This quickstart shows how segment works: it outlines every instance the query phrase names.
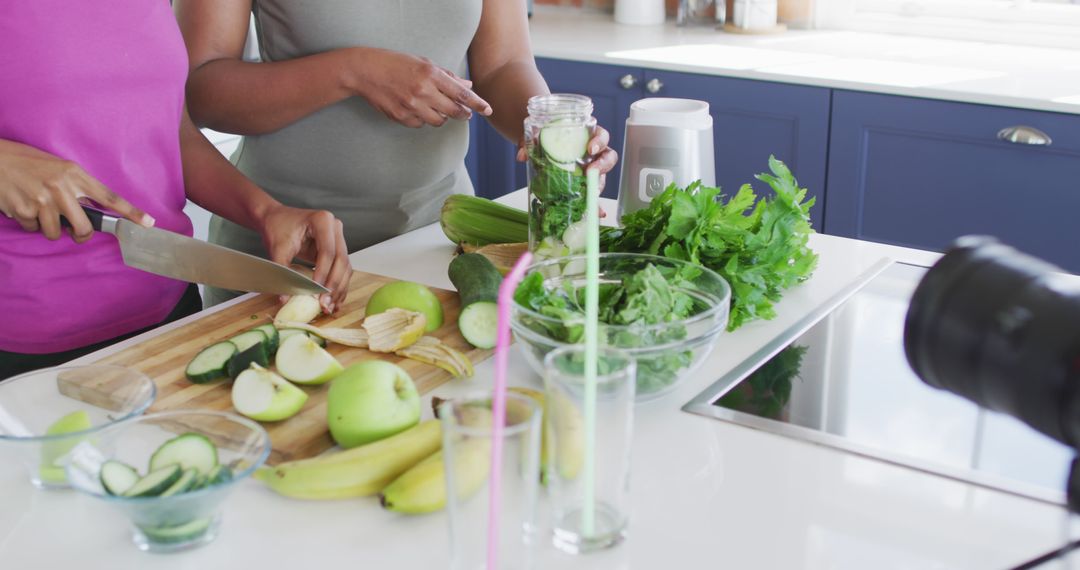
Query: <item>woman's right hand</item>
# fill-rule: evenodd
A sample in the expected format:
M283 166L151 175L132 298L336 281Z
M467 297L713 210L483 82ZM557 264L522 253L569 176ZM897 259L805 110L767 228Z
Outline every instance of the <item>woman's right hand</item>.
M132 205L106 187L76 164L29 146L0 139L0 211L9 218L14 218L27 232L41 232L49 240L58 240L62 234L60 215L64 216L71 224L70 233L75 242L81 243L93 237L93 229L81 206L80 199L86 198L136 223L149 227L154 223L153 218Z
M471 90L472 82L434 64L426 59L399 52L373 48L354 48L357 73L353 87L356 92L390 119L408 127L418 128L425 125L442 126L448 118L468 120L474 111L485 116L490 115L492 110L489 104Z

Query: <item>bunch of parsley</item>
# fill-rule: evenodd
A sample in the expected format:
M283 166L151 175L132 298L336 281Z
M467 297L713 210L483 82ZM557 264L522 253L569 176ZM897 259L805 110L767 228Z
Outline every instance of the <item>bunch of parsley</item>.
M727 330L733 330L753 319L769 319L775 316L773 304L781 299L782 291L808 278L816 267L817 256L807 245L808 236L813 232L809 219L809 210L815 200L804 201L807 190L799 187L787 166L771 156L768 163L772 174L759 174L755 178L769 184L775 196L759 198L749 184L743 185L734 196L725 201L719 188L702 186L698 181L685 188L670 186L646 208L623 216L620 228L603 228L601 248L606 251L647 253L696 263L714 270L727 280L732 288L732 305Z

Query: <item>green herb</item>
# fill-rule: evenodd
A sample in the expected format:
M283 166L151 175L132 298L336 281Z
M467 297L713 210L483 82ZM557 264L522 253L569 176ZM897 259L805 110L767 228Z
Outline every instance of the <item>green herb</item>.
M602 283L599 289L600 344L630 349L661 345L687 338L686 328L680 325L657 327L648 326L683 320L703 310L704 306L684 291L693 289L692 278L701 271L690 266L681 271L649 265L629 274L619 283ZM558 287L545 288L543 275L537 271L526 276L515 291L515 302L551 319L523 319L523 324L556 341L574 344L583 342L584 322L584 287L576 287L568 280ZM637 357L637 384L639 393L649 393L668 385L677 378L677 372L690 364L692 353L688 350L672 350L656 357ZM603 325L619 325L610 328Z
M621 228L602 228L602 249L607 251L648 253L696 263L717 271L732 286L732 307L727 329L732 330L753 319L769 319L775 316L773 304L781 298L782 291L808 278L817 264L817 255L805 245L812 230L809 219L809 210L815 200L804 201L807 190L800 187L788 168L773 156L768 162L772 174L760 174L755 178L769 184L775 195L759 199L750 185L743 185L736 194L725 202L719 188L702 186L698 181L685 188L670 186L646 208L623 216Z
M791 345L780 352L764 364L735 388L716 402L716 405L772 419L779 419L790 398L794 380L798 376L807 347Z
M586 179L582 170L576 167L572 170L568 170L537 154L540 150L535 147L530 155L530 165L534 173L529 182L530 202L530 214L529 221L531 234L537 243L546 240L547 247L554 248L562 245L564 234L570 225L582 219L585 207Z

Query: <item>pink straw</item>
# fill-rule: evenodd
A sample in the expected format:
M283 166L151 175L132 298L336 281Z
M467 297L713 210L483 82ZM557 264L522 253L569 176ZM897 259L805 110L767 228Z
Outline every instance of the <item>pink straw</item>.
M493 402L493 426L490 475L488 526L488 543L487 564L488 570L498 569L499 514L501 510L501 464L503 448L503 432L506 414L507 376L507 361L510 343L510 328L511 310L514 292L532 258L531 253L525 252L517 261L510 272L504 279L499 287L498 302L497 340L494 354L495 364L495 382Z

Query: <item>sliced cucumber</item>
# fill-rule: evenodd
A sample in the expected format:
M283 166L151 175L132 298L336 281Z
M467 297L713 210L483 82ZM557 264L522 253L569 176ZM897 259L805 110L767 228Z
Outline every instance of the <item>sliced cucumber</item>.
M140 478L136 469L124 463L114 460L109 460L102 465L99 476L100 481L105 491L110 495L122 495L132 487Z
M158 496L165 497L180 494L194 489L194 486L197 485L201 476L199 472L196 468L189 468L184 470L180 478L171 486Z
M270 345L270 340L265 332L256 328L244 332L232 337L228 340L237 346L238 350L242 352L247 349L256 344L261 344L268 349Z
M189 432L171 439L160 446L152 455L150 461L150 470L153 471L169 465L177 465L183 470L194 468L200 474L208 474L218 463L217 449L208 438L200 434Z
M223 341L209 346L200 351L190 362L185 370L185 374L190 381L198 384L205 383L227 376L227 364L238 352L237 346L229 341Z
M449 278L459 292L462 308L458 320L458 328L467 341L474 346L485 349L494 347L497 331L497 299L499 286L503 279L502 275L489 259L473 252L456 256L451 262L448 270Z
M230 377L235 378L254 363L263 366L269 365L269 355L266 350L266 346L260 343L256 343L236 354L229 361L227 367L227 372Z
M254 328L253 330L257 330L263 332L267 337L267 350L268 354L274 354L279 346L280 338L279 331L275 328L273 324L268 323Z
M206 480L204 486L208 487L229 482L233 479L234 475L231 469L225 465L219 464L206 476Z
M125 491L124 496L131 497L149 497L159 495L168 489L181 478L183 471L179 465L172 464L156 469L152 469L150 473L137 481Z
M556 121L541 129L539 136L540 146L546 156L552 161L565 164L574 162L586 156L586 147L590 137L589 130L580 124L561 124Z
M180 525L156 527L143 526L139 528L152 542L160 544L171 544L191 541L200 538L209 528L213 519L209 518L200 518Z
M322 347L326 348L326 340L313 333L297 329L281 329L279 332L279 347L290 337L299 334L306 335Z

